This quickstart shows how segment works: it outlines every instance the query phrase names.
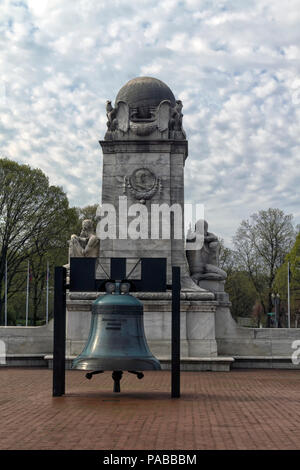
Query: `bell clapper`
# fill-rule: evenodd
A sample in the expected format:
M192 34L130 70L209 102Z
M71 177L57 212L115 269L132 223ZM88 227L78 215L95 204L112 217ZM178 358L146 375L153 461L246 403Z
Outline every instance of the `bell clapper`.
M120 381L122 377L123 373L123 371L113 371L112 376L112 377L114 381L114 386L113 391L118 393L119 391L120 393ZM94 371L86 373L85 377L90 380L91 380L93 375L95 375L103 373L105 371L98 370L100 371ZM134 374L136 375L138 379L142 379L144 376L145 375L141 372L133 371L128 371L129 373Z
M112 377L114 381L114 385L113 392L120 392L120 381L122 377L123 373L123 371L113 371L112 376Z
M86 378L90 380L91 378L92 380L92 376L98 374L105 372L103 371L92 371L94 372L90 372L85 375Z
M130 373L137 375L138 380L139 379L142 379L144 376L145 375L141 372L131 371L127 371Z

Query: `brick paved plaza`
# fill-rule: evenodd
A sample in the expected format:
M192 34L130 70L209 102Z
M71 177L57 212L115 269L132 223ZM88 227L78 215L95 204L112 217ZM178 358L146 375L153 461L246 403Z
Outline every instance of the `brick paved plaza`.
M229 372L186 372L181 375L182 398L170 399L170 371L146 372L144 379L139 380L133 375L125 373L121 383L122 394L113 394L111 374L107 372L88 381L82 371L66 371L66 397L52 398L52 371L44 369L1 368L0 373L0 449L98 449L117 450L131 449L160 450L233 449L300 449L300 372L287 370L241 370Z

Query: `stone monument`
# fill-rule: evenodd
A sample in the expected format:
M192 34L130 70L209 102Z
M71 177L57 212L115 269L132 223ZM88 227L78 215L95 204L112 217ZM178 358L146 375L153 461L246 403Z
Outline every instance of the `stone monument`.
M215 330L215 318L221 299L216 301L216 293L205 282L224 282L225 274L211 258L217 254L217 238L205 231L203 251L189 255L190 268L187 261L185 249L184 218L184 167L188 152L188 144L183 127L183 103L176 99L170 88L160 80L148 76L132 79L119 90L113 106L111 100L106 103L107 129L104 139L100 143L103 153L102 200L98 215L97 235L100 240L100 251L96 271L96 279L103 279L108 271L111 258L127 258L127 273L131 272L131 279L139 276L137 260L142 257L167 258L167 283L171 283L172 266L179 266L181 270L181 354L184 367L189 370L204 370L228 369L231 359L218 358ZM171 340L171 292L157 293L135 293L144 305L144 319L146 338L151 350L159 359L163 367L170 363ZM84 346L89 330L91 303L99 294L71 292L67 302L67 340L68 354L72 356L79 354ZM72 249L85 253L86 239L85 235L71 240ZM211 279L201 278L201 272L215 276Z
M103 153L102 205L111 204L116 208L116 225L119 229L115 239L101 240L102 257L124 257L128 259L128 272L137 257L166 257L168 261L168 279L171 283L171 266L181 266L182 286L183 291L193 291L207 293L192 280L189 274L184 246L185 242L184 231L184 169L188 146L185 133L182 126L182 102L176 99L169 87L158 79L148 77L134 78L123 86L117 95L114 108L109 100L106 107L107 117L107 130L104 141L100 141ZM138 239L130 239L127 235L131 219L130 212L137 204L145 206L145 211L140 207L147 233ZM157 234L153 237L153 225L156 220L159 225L159 217L170 224L170 235L160 238L158 226ZM178 215L176 228L172 224L171 213ZM98 277L104 276L100 269ZM124 216L128 209L128 218Z

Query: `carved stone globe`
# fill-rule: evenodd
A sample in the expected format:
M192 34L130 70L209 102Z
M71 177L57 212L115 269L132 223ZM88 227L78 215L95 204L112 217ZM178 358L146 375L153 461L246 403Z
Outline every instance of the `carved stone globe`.
M124 85L120 90L117 95L115 102L116 106L119 101L123 101L128 104L129 108L136 109L137 117L142 118L147 118L151 117L151 110L155 109L162 101L169 100L172 107L175 106L175 98L170 88L165 83L158 79L150 77L139 77L131 80Z

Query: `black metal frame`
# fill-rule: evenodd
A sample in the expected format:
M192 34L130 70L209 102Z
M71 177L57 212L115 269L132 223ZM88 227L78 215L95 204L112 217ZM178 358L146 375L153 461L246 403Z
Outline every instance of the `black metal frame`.
M180 294L181 290L180 279L180 267L172 267L172 332L172 346L171 377L171 398L180 398Z
M53 358L53 396L60 396L65 394L65 355L66 333L66 268L62 267L55 267L54 289L54 335Z
M53 359L53 396L57 397L65 394L65 359L66 337L66 291L67 287L66 280L66 268L62 267L55 267L54 294L54 336ZM171 337L172 347L171 370L171 398L180 398L180 292L181 288L180 281L180 267L172 267L172 324ZM124 260L121 258L116 258L111 260L112 266L111 272L120 274L123 269L121 265L118 266L118 260Z

